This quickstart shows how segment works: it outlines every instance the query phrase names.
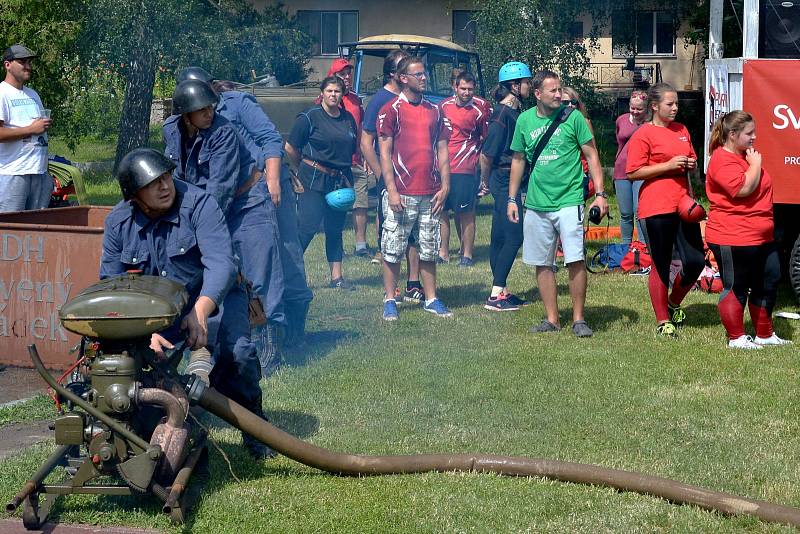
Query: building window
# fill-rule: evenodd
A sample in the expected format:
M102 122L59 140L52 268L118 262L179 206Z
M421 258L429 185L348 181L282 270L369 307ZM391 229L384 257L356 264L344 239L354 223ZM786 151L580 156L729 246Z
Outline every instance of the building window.
M674 13L670 11L641 11L636 13L635 25L630 25L630 13L625 11L615 11L612 17L612 44L614 56L623 57L630 56L632 52L637 55L674 55L676 38Z
M298 19L305 30L315 41L312 53L317 56L331 56L338 55L338 44L345 42L354 42L358 40L358 11L307 11L301 10L296 12Z
M453 27L452 34L453 42L463 45L474 46L476 42L477 27L476 16L478 12L473 10L452 10Z

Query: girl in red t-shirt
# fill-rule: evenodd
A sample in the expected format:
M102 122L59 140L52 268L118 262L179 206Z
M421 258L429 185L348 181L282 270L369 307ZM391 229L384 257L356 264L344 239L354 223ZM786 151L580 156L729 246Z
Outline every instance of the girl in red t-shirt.
M657 331L659 335L675 337L677 325L683 322L685 314L680 305L695 283L704 266L703 244L699 223L686 223L678 216L678 203L689 191L688 171L696 168L697 160L688 131L683 125L674 121L678 108L678 94L669 84L659 83L649 89L647 107L649 118L631 137L628 143L628 156L626 171L629 180L643 180L639 195L638 216L644 223L653 264L649 277L649 293L658 324ZM670 270L674 248L679 253L683 268L673 282L672 290L668 297Z
M752 146L756 138L754 121L749 113L738 110L723 115L715 124L711 133L709 149L712 154L708 166L706 189L710 204L709 216L706 228L706 238L719 266L724 288L718 306L722 322L727 332L729 348L761 349L763 345L784 345L792 342L780 338L774 333L771 317L780 276L780 265L773 235L774 226L771 176L761 167L761 155ZM750 315L756 331L755 340L745 334L743 321L744 305L749 304Z

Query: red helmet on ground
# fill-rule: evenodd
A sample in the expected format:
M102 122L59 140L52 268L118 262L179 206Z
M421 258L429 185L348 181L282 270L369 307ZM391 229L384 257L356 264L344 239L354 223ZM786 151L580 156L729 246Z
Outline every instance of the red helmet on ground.
M681 219L686 222L697 223L705 219L706 217L706 212L702 205L699 204L696 199L686 194L679 202L678 207L678 213Z

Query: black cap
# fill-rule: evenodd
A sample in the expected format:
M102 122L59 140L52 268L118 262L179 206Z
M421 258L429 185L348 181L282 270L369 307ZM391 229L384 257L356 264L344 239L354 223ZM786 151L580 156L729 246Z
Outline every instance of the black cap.
M160 177L164 173L172 171L176 166L171 160L156 150L149 148L137 148L127 154L121 161L117 172L117 176L123 195L124 200L129 200L141 189Z
M3 61L11 61L19 59L33 58L38 57L36 53L24 46L19 44L15 44L4 50L3 56Z

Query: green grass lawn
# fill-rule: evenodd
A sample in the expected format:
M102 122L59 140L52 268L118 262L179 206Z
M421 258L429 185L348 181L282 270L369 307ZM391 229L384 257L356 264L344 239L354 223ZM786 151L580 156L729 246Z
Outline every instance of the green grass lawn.
M388 325L381 320L381 272L379 267L348 255L344 271L358 286L356 293L327 289L328 274L320 235L306 255L309 280L315 294L310 313L307 345L286 355L287 366L263 384L266 413L278 426L317 445L351 453L392 454L477 452L568 460L642 472L759 499L800 507L798 357L794 346L741 353L728 350L716 310L717 296L694 292L686 298L688 320L677 340L656 339L645 278L615 274L590 276L587 319L596 332L594 338L579 340L568 329L556 334L533 336L526 329L544 316L531 269L518 262L511 274L510 287L534 300L534 304L517 313L497 314L481 308L492 280L487 260L490 213L484 200L478 220L477 266L466 271L452 264L439 268L439 295L456 314L453 319L438 319L413 306L403 304L399 321ZM239 433L212 418L213 437L229 455L241 484L234 480L218 452L211 451L212 478L199 505L183 528L172 528L154 498L69 497L58 502L53 514L58 521L154 528L170 532L516 532L789 531L748 518L730 518L646 496L535 478L515 478L464 473L352 478L331 476L284 458L256 464L241 450ZM0 463L0 501L7 502L53 447L44 443ZM570 324L566 269L558 272L562 323ZM780 336L800 340L797 324L776 319L776 330ZM778 309L797 308L789 296L782 294ZM353 251L353 233L345 233L345 251Z
M66 139L55 137L49 137L49 153L62 156L74 162L93 162L113 160L116 153L116 138L108 139L99 139L88 137L81 138L74 149L69 148ZM148 146L163 151L164 147L163 136L161 127L151 127Z

